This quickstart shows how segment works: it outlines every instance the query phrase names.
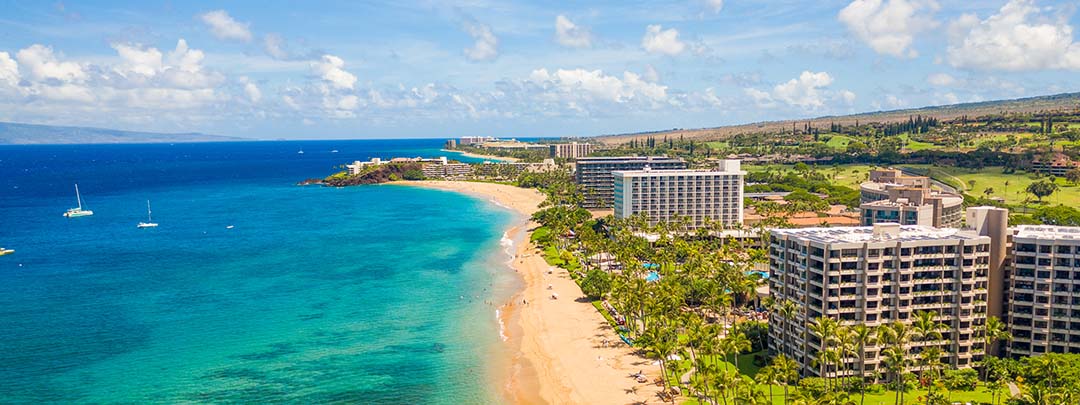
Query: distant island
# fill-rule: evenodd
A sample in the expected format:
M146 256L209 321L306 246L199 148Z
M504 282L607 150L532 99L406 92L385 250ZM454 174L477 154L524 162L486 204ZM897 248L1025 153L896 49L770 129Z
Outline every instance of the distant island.
M218 142L239 141L246 140L241 138L195 133L162 133L118 130L86 127L58 126L0 122L0 144L109 144L132 143L168 143L191 142Z

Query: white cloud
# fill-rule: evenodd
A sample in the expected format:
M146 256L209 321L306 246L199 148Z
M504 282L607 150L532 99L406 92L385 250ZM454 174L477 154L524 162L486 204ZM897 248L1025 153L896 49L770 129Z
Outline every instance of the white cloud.
M528 80L548 90L553 90L561 96L569 96L574 99L581 98L588 100L603 101L618 103L626 103L635 101L663 102L667 96L667 87L643 80L639 75L625 71L622 78L605 74L600 70L593 70L575 69L571 70L559 69L552 73L544 68L533 70Z
M719 13L723 8L724 4L724 0L705 0L706 6L714 13Z
M674 28L663 30L661 25L648 25L645 34L642 39L641 46L647 51L653 53L659 53L673 56L682 53L686 48L686 44L679 40L679 32Z
M492 32L491 27L474 21L470 21L465 24L465 30L475 41L473 46L464 50L466 57L475 61L480 61L491 60L498 56L498 39Z
M1065 17L1052 18L1042 16L1032 0L1011 0L995 14L983 20L972 14L964 14L950 25L950 41L946 52L948 63L955 67L979 70L995 70L1016 71L1054 69L1080 70L1080 43L1073 40L1073 28Z
M289 53L285 48L285 40L278 34L271 33L263 36L263 48L267 54L276 59L286 59L289 57Z
M19 81L19 71L17 62L13 59L10 56L7 52L0 52L0 82L6 82L13 87L18 85Z
M855 93L848 90L843 90L839 92L840 99L847 105L850 106L854 104L856 97Z
M243 83L243 88L244 92L248 99L252 103L258 103L262 97L262 93L258 86L253 82L252 82L246 77L241 77L241 83Z
M162 70L163 58L163 54L155 48L143 48L139 45L119 44L113 44L112 47L125 63L115 68L120 74L128 74L132 73L144 76L150 77L155 75Z
M661 76L658 70L651 64L646 64L645 71L643 75L646 80L652 82L661 82Z
M777 85L769 92L751 88L744 89L745 93L760 107L774 107L779 103L802 108L808 110L815 110L825 107L827 101L839 101L847 105L853 104L856 98L856 94L848 90L832 91L827 89L835 80L826 72L817 72L803 71L798 77Z
M83 82L88 76L82 65L74 62L60 62L53 53L52 48L38 44L34 44L17 52L16 57L20 65L27 69L31 79L39 81L52 80L57 80L61 82Z
M319 61L315 61L311 63L312 70L322 79L339 89L353 89L357 80L356 76L344 70L345 62L340 58L334 55L324 54Z
M838 13L838 19L857 37L868 44L875 52L896 57L914 57L919 55L912 45L915 35L936 25L928 13L919 14L925 10L932 12L937 10L938 6L934 0L854 0Z
M567 47L584 48L589 48L592 44L592 36L588 29L580 26L576 24L563 15L558 15L555 20L556 40L559 44Z
M953 86L959 82L952 76L948 74L944 73L935 73L927 76L927 82L932 85L940 87L944 87Z
M802 107L813 108L819 108L824 106L824 101L819 91L821 88L829 86L833 82L833 78L826 72L820 72L814 73L805 70L799 77L778 85L774 88L773 97L788 104Z
M252 34L249 28L250 23L241 23L232 18L225 10L215 10L200 15L200 19L211 29L211 33L219 39L226 40L236 40L246 42L250 42L252 38Z

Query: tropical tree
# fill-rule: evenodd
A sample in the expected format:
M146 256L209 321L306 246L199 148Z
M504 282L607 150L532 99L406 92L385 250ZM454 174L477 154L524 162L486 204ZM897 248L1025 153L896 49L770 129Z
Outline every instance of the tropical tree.
M865 350L866 346L876 344L876 334L875 330L863 324L859 324L850 328L851 334L851 340L854 346L855 353L858 357L859 367L858 375L861 380L860 387L860 404L865 404Z
M1041 180L1032 183L1027 186L1026 191L1036 197L1041 204L1043 198L1049 196L1058 190L1059 186L1055 183L1045 180Z

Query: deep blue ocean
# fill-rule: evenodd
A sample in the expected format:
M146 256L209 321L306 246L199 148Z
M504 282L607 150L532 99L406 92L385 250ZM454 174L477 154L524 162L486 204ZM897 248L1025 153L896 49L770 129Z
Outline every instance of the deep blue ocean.
M486 201L449 192L390 185L332 188L295 186L299 180L335 173L337 165L373 157L440 156L441 140L398 140L390 141L309 141L131 145L0 146L0 246L17 252L0 258L0 403L288 402L303 403L498 403L495 367L504 355L492 301L505 300L518 287L500 243L506 229L521 218ZM76 204L73 184L77 182L90 217L64 219L63 212ZM135 224L146 219L146 201L151 199L158 228L138 229Z

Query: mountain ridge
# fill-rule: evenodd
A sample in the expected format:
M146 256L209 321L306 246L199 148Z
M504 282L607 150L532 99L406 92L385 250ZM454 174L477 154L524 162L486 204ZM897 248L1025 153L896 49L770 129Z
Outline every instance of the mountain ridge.
M202 134L197 132L179 133L168 133L141 131L131 131L91 127L42 125L8 122L0 122L0 144L19 145L46 144L110 144L133 143L170 143L243 141L248 139L226 136Z
M816 128L828 128L830 124L852 125L857 121L861 123L888 123L904 121L915 115L926 117L933 117L943 121L968 116L972 118L990 114L1013 113L1040 113L1070 110L1080 110L1080 92L1073 92L1013 99L995 100L892 110L864 112L846 115L833 115L810 118L755 122L705 128L685 129L681 128L643 132L603 135L588 137L606 144L618 144L645 137L668 136L678 136L688 139L707 141L712 140L720 140L733 135L758 132L775 133L791 131L793 124L801 128L807 124Z

